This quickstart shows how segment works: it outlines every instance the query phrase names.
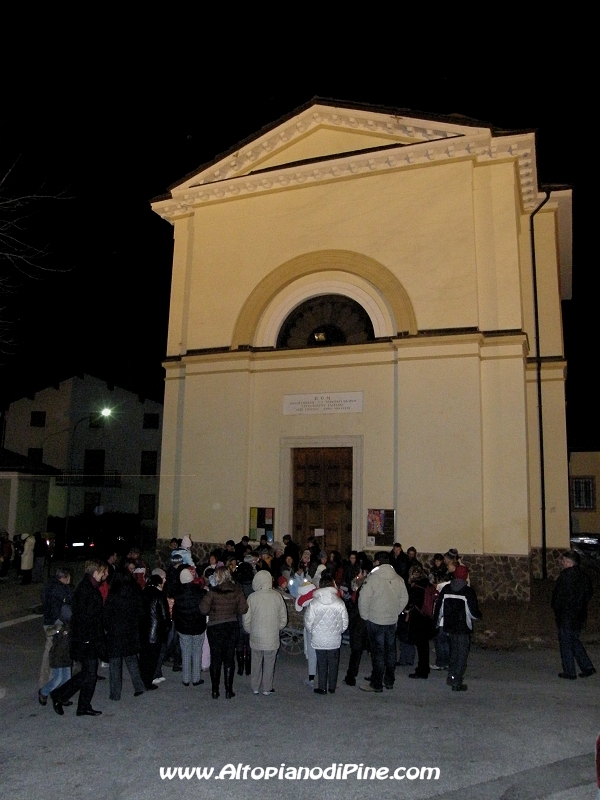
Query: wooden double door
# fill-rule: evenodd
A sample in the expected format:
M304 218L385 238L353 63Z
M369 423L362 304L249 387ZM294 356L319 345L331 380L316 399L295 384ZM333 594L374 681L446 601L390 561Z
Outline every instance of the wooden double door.
M316 539L326 551L338 550L345 559L352 547L352 511L353 451L351 447L328 447L326 448L296 448L292 450L293 473L293 521L294 529L293 538L301 547L305 544L307 537L314 534L314 530L321 528L325 531L323 539Z

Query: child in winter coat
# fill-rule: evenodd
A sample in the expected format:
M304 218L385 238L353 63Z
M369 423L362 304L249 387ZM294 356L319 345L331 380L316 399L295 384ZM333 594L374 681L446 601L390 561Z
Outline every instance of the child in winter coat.
M345 604L338 595L338 591L334 579L326 574L321 578L320 586L316 591L305 613L305 627L311 634L312 643L317 655L317 666L318 688L313 689L315 693L322 695L335 692L337 681L342 633L348 628L349 620Z

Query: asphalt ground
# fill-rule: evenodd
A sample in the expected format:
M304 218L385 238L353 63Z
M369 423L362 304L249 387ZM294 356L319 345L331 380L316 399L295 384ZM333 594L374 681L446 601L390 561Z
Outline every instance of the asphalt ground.
M273 696L252 695L247 677L235 677L236 698L211 700L208 674L202 687L183 687L180 674L165 668L166 681L155 691L134 699L129 677L125 671L122 701L116 703L108 699L108 680L98 682L93 705L104 712L99 718L75 717L75 704L61 717L37 703L37 681L44 641L41 617L36 615L40 586L20 587L14 579L0 586L0 717L0 795L14 800L38 798L103 798L131 800L172 798L275 798L279 800L311 798L324 794L329 798L443 798L447 800L514 800L595 798L594 743L599 730L600 675L571 682L557 679L560 668L558 648L507 652L472 649L466 679L470 690L455 694L445 685L446 672L432 672L428 681L408 680L409 667L397 668L395 688L380 695L366 693L341 683L349 655L347 646L342 648L340 678L336 695L318 696L302 684L307 672L304 656L279 653ZM160 768L214 768L211 778L161 778ZM423 767L439 768L439 778L415 778ZM390 769L387 777L371 778L365 767ZM291 769L312 768L312 777L293 779ZM218 772L229 764L241 767L236 778ZM600 645L587 648L596 666L600 666ZM369 673L371 659L364 653L361 676ZM357 765L343 780L339 765ZM276 768L278 774L266 780L260 770ZM334 771L341 777L327 778Z

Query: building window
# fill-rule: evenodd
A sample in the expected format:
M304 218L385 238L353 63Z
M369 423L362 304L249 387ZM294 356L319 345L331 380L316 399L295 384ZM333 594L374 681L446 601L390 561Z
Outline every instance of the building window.
M156 503L156 494L139 494L139 515L142 520L151 520L155 519Z
M144 413L143 422L143 429L153 429L158 430L159 426L159 413Z
M101 501L101 494L98 492L85 492L84 497L84 513L89 514L93 512L100 505Z
M28 459L29 459L37 464L41 464L43 461L43 448L28 448Z
M572 477L570 482L571 508L574 511L596 511L595 477L591 476L582 476L580 477Z
M157 473L157 451L142 451L141 456L141 475L148 476L155 476Z
M33 427L45 427L46 423L46 411L31 411L30 426Z
M92 486L103 486L105 477L105 450L101 449L86 449L84 453L83 480L83 485Z

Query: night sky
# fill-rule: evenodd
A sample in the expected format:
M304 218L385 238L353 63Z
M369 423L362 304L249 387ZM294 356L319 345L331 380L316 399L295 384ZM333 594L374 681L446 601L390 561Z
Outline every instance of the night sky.
M442 114L457 113L494 124L495 128L537 130L539 182L574 185L574 299L564 307L566 343L569 362L568 403L570 449L599 448L597 404L587 372L597 363L597 296L585 250L584 209L591 200L591 175L583 169L584 145L573 125L582 112L574 106L580 77L572 64L555 74L552 94L542 90L544 79L524 75L522 64L488 66L482 71L458 65L455 57L427 70L391 71L376 63L354 78L349 70L325 69L317 76L292 77L272 66L268 72L249 63L233 79L209 59L205 64L198 53L173 60L146 52L128 60L106 58L92 68L57 56L46 63L34 81L24 77L9 86L0 123L0 164L3 174L13 167L2 188L4 198L33 194L19 236L46 252L26 276L2 262L2 275L7 282L1 318L8 324L0 375L0 399L2 404L80 372L87 372L161 400L169 299L173 228L150 211L149 200L189 172L315 96Z

